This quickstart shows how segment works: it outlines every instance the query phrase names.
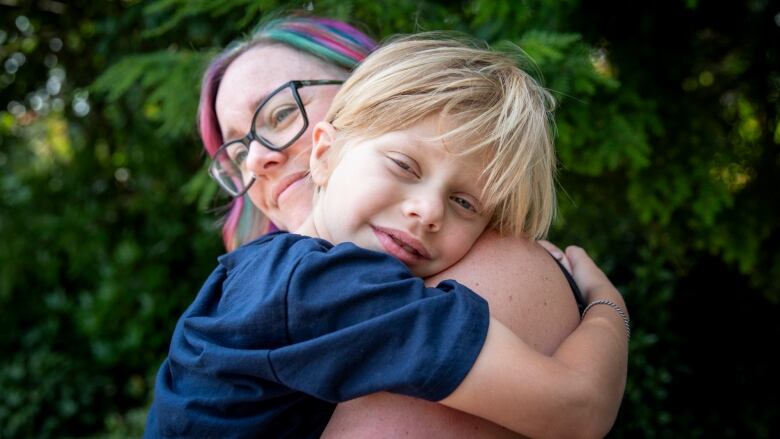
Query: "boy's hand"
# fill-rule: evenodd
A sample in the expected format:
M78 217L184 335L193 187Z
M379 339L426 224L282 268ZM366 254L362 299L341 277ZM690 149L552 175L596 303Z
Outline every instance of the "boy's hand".
M568 246L565 252L550 242L545 240L536 241L541 245L568 270L583 293L583 299L588 303L598 300L604 299L614 301L620 304L625 308L622 297L615 287L603 272L590 257L585 250L577 246Z
M565 253L549 241L543 240L536 241L541 245L568 270L581 290L586 303L590 303L594 301L603 299L615 302L625 309L625 304L619 292L603 272L589 256L585 250L577 246L571 246L567 247Z
M609 300L618 304L621 308L626 309L624 301L621 295L604 273L581 247L573 246L566 247L565 255L571 266L571 274L582 291L585 301L589 303L598 300Z
M557 246L546 240L540 240L536 241L549 252L555 259L559 261L570 274L572 273L572 269L571 264L569 260L563 251L558 248Z

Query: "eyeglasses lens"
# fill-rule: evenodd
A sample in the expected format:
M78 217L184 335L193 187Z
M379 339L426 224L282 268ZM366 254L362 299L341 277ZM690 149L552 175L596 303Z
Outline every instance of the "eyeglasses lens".
M256 114L254 122L255 135L263 139L275 149L281 149L286 147L300 136L305 128L305 120L291 87L285 87L269 98Z
M243 193L249 184L251 185L254 177L247 167L246 163L249 153L249 145L250 139L255 139L269 149L280 151L288 147L303 135L307 127L306 116L294 88L294 82L290 82L287 86L281 88L266 100L255 112L251 133L241 140L236 140L223 145L215 156L210 169L210 173L221 186L233 196ZM330 81L320 81L323 83L310 83L305 85L332 85Z
M236 141L228 144L219 152L212 163L211 170L212 176L230 193L234 196L244 191L245 186L251 181L252 176L246 167L246 161L249 150L241 141Z

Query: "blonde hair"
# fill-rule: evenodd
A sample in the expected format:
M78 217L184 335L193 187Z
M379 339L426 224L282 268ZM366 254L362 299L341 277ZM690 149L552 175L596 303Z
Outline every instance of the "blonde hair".
M336 129L340 136L375 136L409 127L429 116L438 114L454 128L441 136L442 140L452 139L465 147L458 153L488 156L488 162L482 176L485 186L482 193L483 205L493 213L488 226L506 234L539 238L546 235L555 213L556 203L554 183L555 165L552 129L553 96L521 68L513 56L496 52L472 40L439 33L424 33L397 38L384 45L366 58L342 87L334 100L326 118Z

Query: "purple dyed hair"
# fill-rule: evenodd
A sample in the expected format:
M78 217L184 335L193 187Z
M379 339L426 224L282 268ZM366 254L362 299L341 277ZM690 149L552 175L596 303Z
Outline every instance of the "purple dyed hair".
M223 76L229 65L239 56L255 46L272 43L283 44L309 55L319 58L335 66L351 71L370 53L377 47L376 42L366 35L352 26L340 21L326 18L293 16L273 20L257 28L248 38L234 42L213 59L203 75L198 114L198 128L205 149L211 158L224 141L216 114L215 103L217 93ZM274 228L246 195L234 199L222 226L222 235L226 249L230 251ZM292 79L311 79L309 78L289 78Z

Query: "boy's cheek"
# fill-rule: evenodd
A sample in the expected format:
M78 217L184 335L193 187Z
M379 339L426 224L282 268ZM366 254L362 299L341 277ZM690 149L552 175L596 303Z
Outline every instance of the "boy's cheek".
M466 255L486 229L487 221L482 224L475 224L466 231L452 234L447 238L454 238L454 240L449 243L449 248L444 252L447 256L447 265L441 269L443 270L448 268L456 263Z

